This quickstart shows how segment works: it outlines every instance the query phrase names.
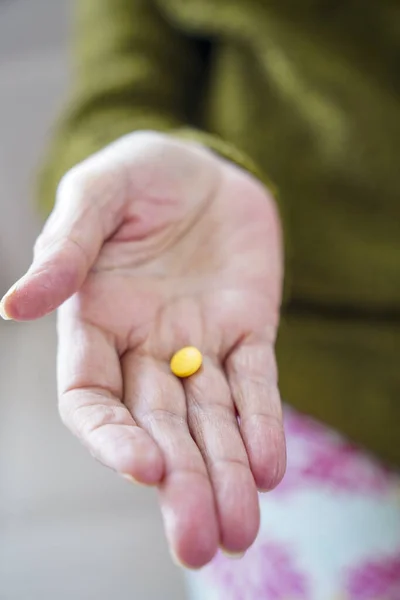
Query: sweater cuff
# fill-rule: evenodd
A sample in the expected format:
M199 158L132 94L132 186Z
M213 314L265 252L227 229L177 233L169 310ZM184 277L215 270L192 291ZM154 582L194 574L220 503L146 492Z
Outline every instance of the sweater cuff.
M182 139L190 140L202 144L223 158L234 163L242 169L247 171L262 182L268 189L275 199L277 195L277 189L271 180L267 177L250 157L242 152L232 144L227 142L215 134L211 134L200 130L189 128L181 128L172 132L173 136Z

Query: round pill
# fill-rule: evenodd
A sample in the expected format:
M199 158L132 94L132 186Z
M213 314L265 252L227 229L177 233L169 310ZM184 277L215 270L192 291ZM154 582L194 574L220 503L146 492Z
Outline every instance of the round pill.
M191 346L183 348L174 354L170 363L170 367L173 374L180 378L186 378L196 373L200 368L202 364L202 353L196 348Z

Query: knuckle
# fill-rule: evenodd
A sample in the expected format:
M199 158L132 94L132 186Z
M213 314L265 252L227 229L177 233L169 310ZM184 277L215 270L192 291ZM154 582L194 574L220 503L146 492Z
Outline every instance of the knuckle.
M234 407L232 403L226 404L219 402L207 402L205 403L192 399L188 402L188 416L191 423L201 429L211 425L222 430L227 427L236 426L237 422Z
M186 426L186 419L181 415L168 409L162 408L151 409L147 414L143 415L142 420L147 423L151 427L157 424L171 426L177 426L179 427Z
M166 135L156 131L148 130L141 130L130 134L131 138L137 143L143 146L152 147L156 147L168 145L169 141L169 137Z
M65 207L70 208L72 203L84 210L93 204L93 199L101 194L103 187L103 181L108 171L100 165L97 166L97 161L95 155L86 159L86 161L75 166L66 173L61 179L58 185L56 195L56 210L60 212Z
M67 408L61 404L59 410L60 416L63 424L75 434L78 438L87 440L95 431L106 425L119 423L120 419L118 413L117 407L99 404L93 405L86 405L75 407Z
M258 425L263 427L264 431L268 432L268 435L274 438L280 438L284 432L283 424L281 407L279 406L278 410L270 410L268 411L264 410L251 412L240 415L241 425L244 427L248 425L253 425L255 421Z
M118 152L108 148L93 155L67 172L61 180L58 186L56 198L56 210L71 210L71 205L81 216L87 211L100 213L101 209L115 202L119 205L124 202L127 196L128 184L128 169L126 169L126 161L119 159Z
M60 180L57 188L57 192L56 196L58 201L64 197L67 197L71 195L71 193L80 188L85 184L87 177L85 170L82 167L82 165L76 165L64 174Z
M73 426L71 416L71 409L65 401L61 401L61 398L58 406L58 410L61 421L66 427L72 431L73 430Z
M41 253L41 252L47 244L46 239L47 241L47 237L45 231L44 231L40 233L40 234L37 238L34 244L33 250L34 256L36 256Z

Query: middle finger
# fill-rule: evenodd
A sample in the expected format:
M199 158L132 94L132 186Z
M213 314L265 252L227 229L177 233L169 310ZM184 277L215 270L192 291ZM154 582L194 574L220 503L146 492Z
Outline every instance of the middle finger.
M200 567L208 563L213 557L218 547L219 535L217 518L211 484L202 456L191 435L188 427L185 395L180 381L171 374L167 364L147 356L142 356L130 351L123 359L123 370L125 386L125 403L137 423L152 436L163 453L165 461L165 478L160 487L160 502L167 536L172 552L181 562L190 567Z
M217 363L205 356L202 369L194 376L184 380L184 387L186 392L189 428L202 454L208 470L213 487L215 496L221 537L220 542L224 549L232 553L242 553L254 542L259 526L259 507L257 489L250 467L245 447L239 429L234 405L225 375Z

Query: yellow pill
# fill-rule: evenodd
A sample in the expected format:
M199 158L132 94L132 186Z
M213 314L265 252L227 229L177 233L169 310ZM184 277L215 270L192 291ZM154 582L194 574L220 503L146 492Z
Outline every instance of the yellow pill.
M202 364L202 354L196 347L185 347L175 353L171 360L170 365L171 370L178 378L186 378L196 373L200 368Z

